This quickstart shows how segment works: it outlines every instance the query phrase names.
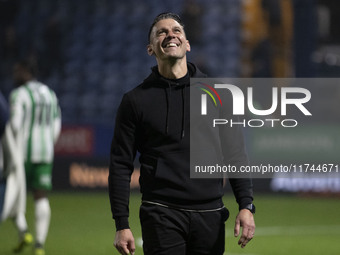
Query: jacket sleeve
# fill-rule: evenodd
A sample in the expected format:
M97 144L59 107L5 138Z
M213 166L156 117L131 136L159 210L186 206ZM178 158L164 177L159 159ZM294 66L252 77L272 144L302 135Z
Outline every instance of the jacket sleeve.
M25 100L24 98L22 89L19 88L14 90L10 93L10 124L13 131L14 136L16 137L21 129L23 125L24 115L25 117L26 111L24 105Z
M231 118L235 123L240 123L231 126L231 123L227 125L221 125L224 126L220 128L220 133L222 150L224 162L227 165L235 166L239 170L241 166L245 166L249 164L247 155L245 145L244 137L242 127L243 125L241 120L230 112L231 107L223 107L223 112L221 113L223 117L228 119L231 122ZM253 187L252 180L249 174L245 173L243 175L232 176L228 179L230 184L237 202L239 206L239 210L244 209L248 204L252 203L253 199ZM232 102L228 97L225 101Z
M54 129L53 135L54 143L56 143L59 136L61 132L61 121L62 117L61 116L61 110L59 105L58 100L54 92L53 93L53 99L55 107L53 110L53 131Z
M223 139L228 142L227 145L223 146L224 161L226 165L236 166L237 169L240 169L240 166L244 166L248 165L248 158L246 153L243 135L242 129L239 127L226 127L228 130L228 132L224 132ZM233 191L234 195L239 206L239 210L244 209L248 204L252 203L253 199L253 189L252 180L249 175L245 173L244 175L238 176L235 178L229 178L229 182Z
M136 137L137 117L131 101L127 94L124 96L117 112L114 134L111 146L109 173L108 181L109 185L109 193L112 215L115 220L117 231L123 229L129 228L128 218L129 214L129 206L130 184L131 177L134 167L134 161L136 153Z

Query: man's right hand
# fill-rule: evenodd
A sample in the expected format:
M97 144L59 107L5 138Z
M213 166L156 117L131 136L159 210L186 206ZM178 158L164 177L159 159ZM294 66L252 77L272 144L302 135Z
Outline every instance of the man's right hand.
M128 254L134 255L135 251L135 243L133 235L130 229L123 229L118 231L117 231L115 236L114 245L120 254L125 255L130 255Z

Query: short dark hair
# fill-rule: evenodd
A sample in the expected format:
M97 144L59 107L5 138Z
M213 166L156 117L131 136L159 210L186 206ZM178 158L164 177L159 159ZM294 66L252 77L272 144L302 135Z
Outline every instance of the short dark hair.
M181 19L179 15L169 12L165 12L156 16L156 17L151 25L149 29L148 38L149 43L150 41L150 37L152 30L156 23L160 21L160 20L167 19L172 19L178 22L182 27L184 30L184 24Z

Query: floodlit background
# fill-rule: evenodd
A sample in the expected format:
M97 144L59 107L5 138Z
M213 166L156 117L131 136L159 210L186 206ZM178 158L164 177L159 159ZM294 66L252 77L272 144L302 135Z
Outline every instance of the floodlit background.
M211 77L225 77L248 78L269 77L273 78L302 77L339 77L340 65L340 2L333 0L168 0L163 1L111 0L0 0L0 90L7 98L13 86L11 74L14 62L19 58L29 58L38 64L40 73L38 78L55 90L60 102L63 118L63 130L57 145L53 181L54 189L51 195L52 219L50 232L46 245L46 254L117 254L112 247L114 232L114 224L111 218L107 190L109 152L117 108L123 94L142 82L156 61L146 53L147 33L153 18L161 12L170 11L180 14L186 25L186 33L193 49L187 56ZM256 180L255 185L255 194L257 233L254 239L246 249L241 250L232 236L232 229L237 211L236 204L227 186L225 202L232 213L227 225L226 255L317 254L334 255L339 253L340 223L340 184L339 180L310 180L303 178L299 180ZM138 190L138 162L132 183L131 220L137 243L137 254L142 254L138 212L140 197ZM17 237L12 222L8 221L0 225L0 254L10 254ZM331 139L340 129L339 116L334 116L333 122L319 132L337 148L340 142ZM259 135L246 133L249 149L254 148L254 140L273 141L261 131ZM319 92L337 102L337 94L321 87ZM29 199L27 213L32 231L33 206ZM336 161L340 155L335 149L329 158ZM309 140L315 139L314 133L309 130L299 132L309 134Z

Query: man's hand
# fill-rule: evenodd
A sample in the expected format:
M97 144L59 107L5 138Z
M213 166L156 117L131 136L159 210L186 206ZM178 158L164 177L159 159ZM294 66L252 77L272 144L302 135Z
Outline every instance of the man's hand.
M130 229L124 229L116 232L115 240L114 241L114 245L120 254L125 255L130 255L128 254L134 255L135 251L135 243L133 235Z
M236 218L234 232L235 237L239 236L240 231L240 227L242 227L242 233L238 243L243 249L249 241L253 238L255 230L255 224L253 214L247 209L241 209Z

